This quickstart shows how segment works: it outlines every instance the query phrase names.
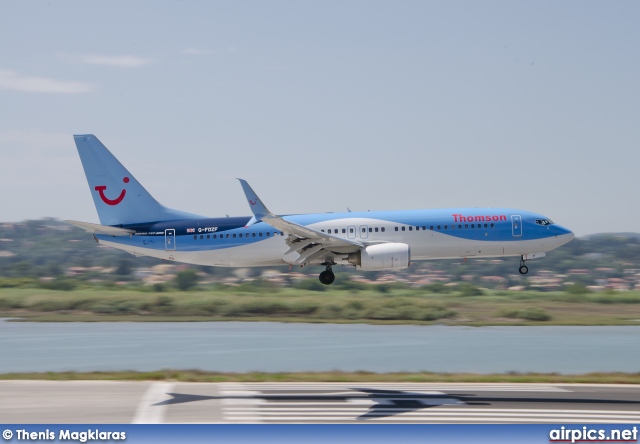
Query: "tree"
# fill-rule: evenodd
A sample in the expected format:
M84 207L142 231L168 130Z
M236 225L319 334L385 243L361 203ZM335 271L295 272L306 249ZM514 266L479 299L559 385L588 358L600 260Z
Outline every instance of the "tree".
M127 258L123 258L118 262L118 266L116 272L117 275L123 276L127 276L131 275L132 271L132 267L131 260Z
M197 272L192 269L188 269L177 273L175 280L176 285L180 291L184 291L188 290L192 288L197 284L198 280Z

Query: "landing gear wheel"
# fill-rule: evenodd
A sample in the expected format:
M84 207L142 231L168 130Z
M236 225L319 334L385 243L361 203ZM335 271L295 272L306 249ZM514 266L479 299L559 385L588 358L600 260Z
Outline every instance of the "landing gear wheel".
M333 283L335 279L335 277L334 273L330 270L327 270L320 273L319 278L320 282L325 285L329 285Z
M520 274L524 275L528 273L528 267L524 265L521 265L519 269Z

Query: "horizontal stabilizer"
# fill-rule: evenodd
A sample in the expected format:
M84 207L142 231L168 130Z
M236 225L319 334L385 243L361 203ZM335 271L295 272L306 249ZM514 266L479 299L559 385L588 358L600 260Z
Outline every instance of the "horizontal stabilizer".
M65 222L83 229L91 233L98 234L104 234L114 236L129 236L135 234L135 230L126 229L96 224L85 222L76 221L68 220L63 220Z

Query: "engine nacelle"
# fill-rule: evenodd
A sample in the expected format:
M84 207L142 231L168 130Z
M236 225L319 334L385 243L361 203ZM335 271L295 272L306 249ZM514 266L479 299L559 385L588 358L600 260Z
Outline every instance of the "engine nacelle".
M350 253L348 257L349 263L365 271L374 271L392 269L403 269L408 267L410 263L410 250L409 245L402 243L386 243L369 246L364 249L354 253Z

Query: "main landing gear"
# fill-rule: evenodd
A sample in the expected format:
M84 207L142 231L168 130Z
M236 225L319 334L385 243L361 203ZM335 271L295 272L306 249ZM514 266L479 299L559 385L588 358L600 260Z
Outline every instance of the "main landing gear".
M524 275L528 273L528 268L525 264L525 261L523 256L521 256L521 258L519 270L520 274Z
M326 270L320 273L319 278L320 282L325 285L329 285L333 283L335 279L335 276L332 270L332 264L325 264L326 266Z

